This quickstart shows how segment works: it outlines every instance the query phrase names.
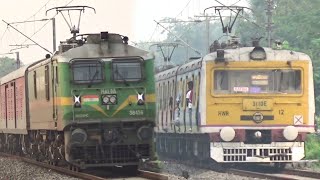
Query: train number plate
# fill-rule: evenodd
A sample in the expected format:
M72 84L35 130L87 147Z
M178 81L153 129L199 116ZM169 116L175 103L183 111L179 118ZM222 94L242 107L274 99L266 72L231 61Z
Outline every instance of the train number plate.
M244 99L243 102L243 110L272 110L273 106L273 100L271 99Z

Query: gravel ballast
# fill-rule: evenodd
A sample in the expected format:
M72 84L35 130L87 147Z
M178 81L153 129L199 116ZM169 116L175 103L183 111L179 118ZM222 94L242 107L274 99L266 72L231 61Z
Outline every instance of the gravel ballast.
M73 178L69 176L63 175L51 170L26 163L13 158L1 157L0 158L0 180L7 180L11 179L16 180L65 180L78 180L77 178Z
M161 171L161 173L168 175L169 179L170 180L185 180L186 178L182 175L184 171L185 176L187 174L189 175L188 180L246 180L259 179L257 178L252 178L235 175L226 173L215 172L215 171L204 169L193 167L187 165L164 161L163 163L163 167Z

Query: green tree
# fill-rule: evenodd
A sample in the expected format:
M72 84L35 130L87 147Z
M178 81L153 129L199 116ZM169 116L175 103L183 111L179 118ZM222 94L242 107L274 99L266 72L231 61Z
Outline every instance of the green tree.
M177 21L176 19L168 18L163 19L168 22L173 22L166 28L172 33L167 33L167 37L162 42L178 42L183 45L178 46L175 50L171 59L171 63L177 65L181 64L188 60L188 58L193 57L199 57L206 54L208 49L207 41L208 37L207 38L206 24L204 21L184 22L180 22L176 23ZM210 23L209 32L209 44L213 43L214 40L222 36L221 27L220 23L216 22ZM157 58L157 64L163 64L163 58L160 52L157 54L161 56ZM187 48L185 42L193 48L202 54L197 53L190 48Z
M309 55L313 61L314 73L315 100L316 102L316 113L320 116L320 35L319 31L320 27L320 21L318 20L320 16L320 1L312 0L313 1L290 0L274 0L273 20L274 26L273 37L273 41L278 40L284 42L284 49L286 49L303 52ZM251 11L247 11L242 15L246 18L241 17L237 19L235 27L233 29L233 34L241 38L241 43L247 45L251 44L251 39L254 38L265 37L261 40L260 45L267 46L265 25L267 21L265 8L267 7L266 1L262 0L248 0ZM204 22L198 23L174 23L170 25L168 29L196 49L198 49L203 55L206 54L207 46L206 41L207 41L205 24ZM223 41L222 37L221 25L219 21L214 23L210 23L210 43L217 39ZM184 47L176 50L172 58L173 64L180 64L186 61L186 51ZM178 39L169 32L164 42L171 42ZM198 56L189 49L189 56ZM163 63L163 58L158 58L158 64ZM174 21L174 19L167 18L168 21Z
M16 60L8 57L1 57L0 60L0 77L2 77L11 72L15 70L16 68Z
M316 113L320 116L320 39L320 35L319 31L320 27L320 22L318 18L320 15L319 8L320 10L320 1L281 0L274 0L274 4L273 19L274 25L273 40L279 40L285 43L284 48L287 49L303 52L309 55L313 61L314 73L315 100L316 102ZM267 6L266 1L256 0L250 0L249 3L252 12L244 15L251 21L239 18L237 32L240 36L243 42L248 42L253 35L266 37L265 33L266 33L265 29L266 15L265 10ZM266 45L266 41L264 41L259 44Z

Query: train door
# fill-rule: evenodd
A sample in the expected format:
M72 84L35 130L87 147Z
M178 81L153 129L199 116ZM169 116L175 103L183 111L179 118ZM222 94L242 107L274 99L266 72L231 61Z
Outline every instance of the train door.
M171 84L169 81L170 90L169 91L170 96L169 97L169 116L170 130L173 130L173 119L174 103L174 99L173 101L174 97L173 98L174 94L174 79Z
M159 90L160 92L159 83L156 83L156 88L157 86L156 91L156 118L155 116L156 120L156 126L158 131L159 129L160 124L159 121L159 110L160 112L159 106L160 108L159 104L159 100L160 94Z
M174 132L180 132L180 129L183 122L182 114L183 110L183 81L181 76L177 86L176 91L175 102L176 106L175 110L174 121L175 126L174 127ZM178 77L177 80L178 82Z
M58 65L56 61L54 61L52 65L52 92L53 102L52 100L53 104L53 114L54 126L57 127L58 117L58 109L57 105L58 89L58 85L59 81L58 79L59 75L58 70Z
M181 106L182 104L183 113L182 115L184 128L184 132L188 131L187 130L186 117L186 96L187 90L186 86L187 84L188 76L186 76L185 79L183 79L182 95L182 102Z
M188 75L186 78L185 89L184 93L185 93L184 113L185 131L187 131L187 129L190 133L192 131L192 127L194 123L193 121L194 121L193 117L194 111L194 101L193 103L194 95L194 87L193 89L194 83L194 75L192 74L188 79Z
M1 92L0 96L1 104L1 129L5 129L7 127L6 124L6 100L5 93L6 95L5 90L5 85L1 85Z
M164 86L162 82L160 82L160 112L159 116L160 114L161 125L161 129L162 131L164 126L163 119L163 86Z
M9 102L8 97L8 84L6 84L5 87L5 105L4 103L5 107L5 127L8 128L8 117L9 119L8 114L9 116L8 109Z
M199 101L200 85L200 71L196 71L195 83L194 88L194 111L196 130L199 131L200 120L199 107Z
M12 110L14 123L14 127L16 130L17 126L17 115L16 111L17 107L17 99L16 84L17 83L13 82L11 84L12 88L11 86L13 92L12 92L13 94L13 98L12 96L13 100L13 106L12 104L13 109Z
M8 83L6 86L6 102L7 110L6 108L7 114L7 119L6 117L7 124L7 128L10 129L14 129L15 127L15 119L14 98L14 84L12 83Z

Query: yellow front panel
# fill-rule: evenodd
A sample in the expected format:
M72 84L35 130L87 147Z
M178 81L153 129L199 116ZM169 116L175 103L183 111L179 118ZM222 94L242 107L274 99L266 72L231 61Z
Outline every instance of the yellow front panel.
M273 61L275 62L267 61L261 61L259 62L230 62L226 65L222 63L207 62L206 71L207 83L206 100L207 104L206 109L206 125L223 125L257 125L257 123L252 120L255 113L261 113L265 119L258 125L304 125L308 124L308 92L306 87L308 87L308 61L294 61L290 66L285 62ZM301 93L284 93L270 94L272 93L254 94L247 93L241 94L215 94L213 90L214 88L214 77L213 70L217 69L230 70L234 69L247 70L263 70L268 69L297 69L301 70ZM263 80L263 76L258 77L254 80Z

